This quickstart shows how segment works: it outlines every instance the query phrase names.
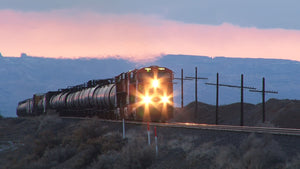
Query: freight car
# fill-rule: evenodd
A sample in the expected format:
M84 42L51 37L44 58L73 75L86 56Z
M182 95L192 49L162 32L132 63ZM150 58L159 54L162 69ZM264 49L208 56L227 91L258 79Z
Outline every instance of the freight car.
M57 113L61 116L96 116L107 119L119 119L124 118L130 120L157 121L166 121L173 117L173 73L169 68L154 66L150 66L122 73L110 79L92 80L84 84L70 87L56 91L53 91L42 94L34 94L32 98L19 102L17 109L17 116L35 116L52 113Z

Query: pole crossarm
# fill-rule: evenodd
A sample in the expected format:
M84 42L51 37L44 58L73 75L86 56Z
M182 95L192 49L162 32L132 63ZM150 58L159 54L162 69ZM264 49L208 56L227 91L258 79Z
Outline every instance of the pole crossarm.
M197 79L194 77L190 77L186 76L185 78L188 80L190 80ZM208 80L208 78L201 77L197 77L198 80L199 79Z
M174 80L182 80L180 79L185 80L192 80L194 79L188 78L182 78L184 79L180 78L174 78Z
M263 93L261 92L268 93L278 94L278 91L269 91L255 90L248 90L251 92L256 92Z
M217 84L220 86L228 87L237 88L241 88L241 86L232 85L222 84ZM255 89L257 88L251 87L243 86L243 88L248 89ZM204 83L207 85L218 85L215 83Z
M266 110L265 101L265 94L268 93L274 94L278 94L278 91L266 91L265 88L265 79L263 76L262 81L262 90L255 90L257 89L253 90L248 90L251 92L263 93L262 94L262 122L265 123L266 117L266 112L265 108Z

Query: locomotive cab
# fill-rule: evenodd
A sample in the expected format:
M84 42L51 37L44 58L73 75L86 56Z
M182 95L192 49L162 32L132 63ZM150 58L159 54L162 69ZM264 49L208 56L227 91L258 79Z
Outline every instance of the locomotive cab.
M165 121L173 117L173 82L172 84L173 76L173 72L165 67L151 66L146 68L136 69L122 74L116 77L117 89L118 100L117 101L117 105L119 108L121 116L124 115L124 119L130 119L148 121Z

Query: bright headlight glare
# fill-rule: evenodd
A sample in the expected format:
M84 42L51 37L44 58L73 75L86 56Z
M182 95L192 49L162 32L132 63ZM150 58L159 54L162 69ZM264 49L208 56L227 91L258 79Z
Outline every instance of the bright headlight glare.
M151 97L147 96L146 96L144 97L143 98L143 102L147 104L151 103Z
M156 88L159 86L159 83L157 79L154 79L152 82L153 87Z
M168 103L169 102L169 98L166 96L164 96L161 98L163 103Z

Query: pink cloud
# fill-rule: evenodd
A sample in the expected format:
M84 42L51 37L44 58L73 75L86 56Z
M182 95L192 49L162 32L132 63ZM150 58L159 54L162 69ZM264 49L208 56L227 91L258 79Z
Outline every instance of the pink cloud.
M244 28L226 23L217 26L196 24L191 24L168 20L156 16L134 15L121 15L103 14L73 11L71 10L66 11L36 12L21 12L6 10L0 11L0 52L5 56L18 56L25 51L28 55L55 58L78 58L82 57L97 58L118 57L135 61L154 59L164 54L181 54L194 55L235 57L248 58L268 58L287 59L300 61L300 30L270 29Z

